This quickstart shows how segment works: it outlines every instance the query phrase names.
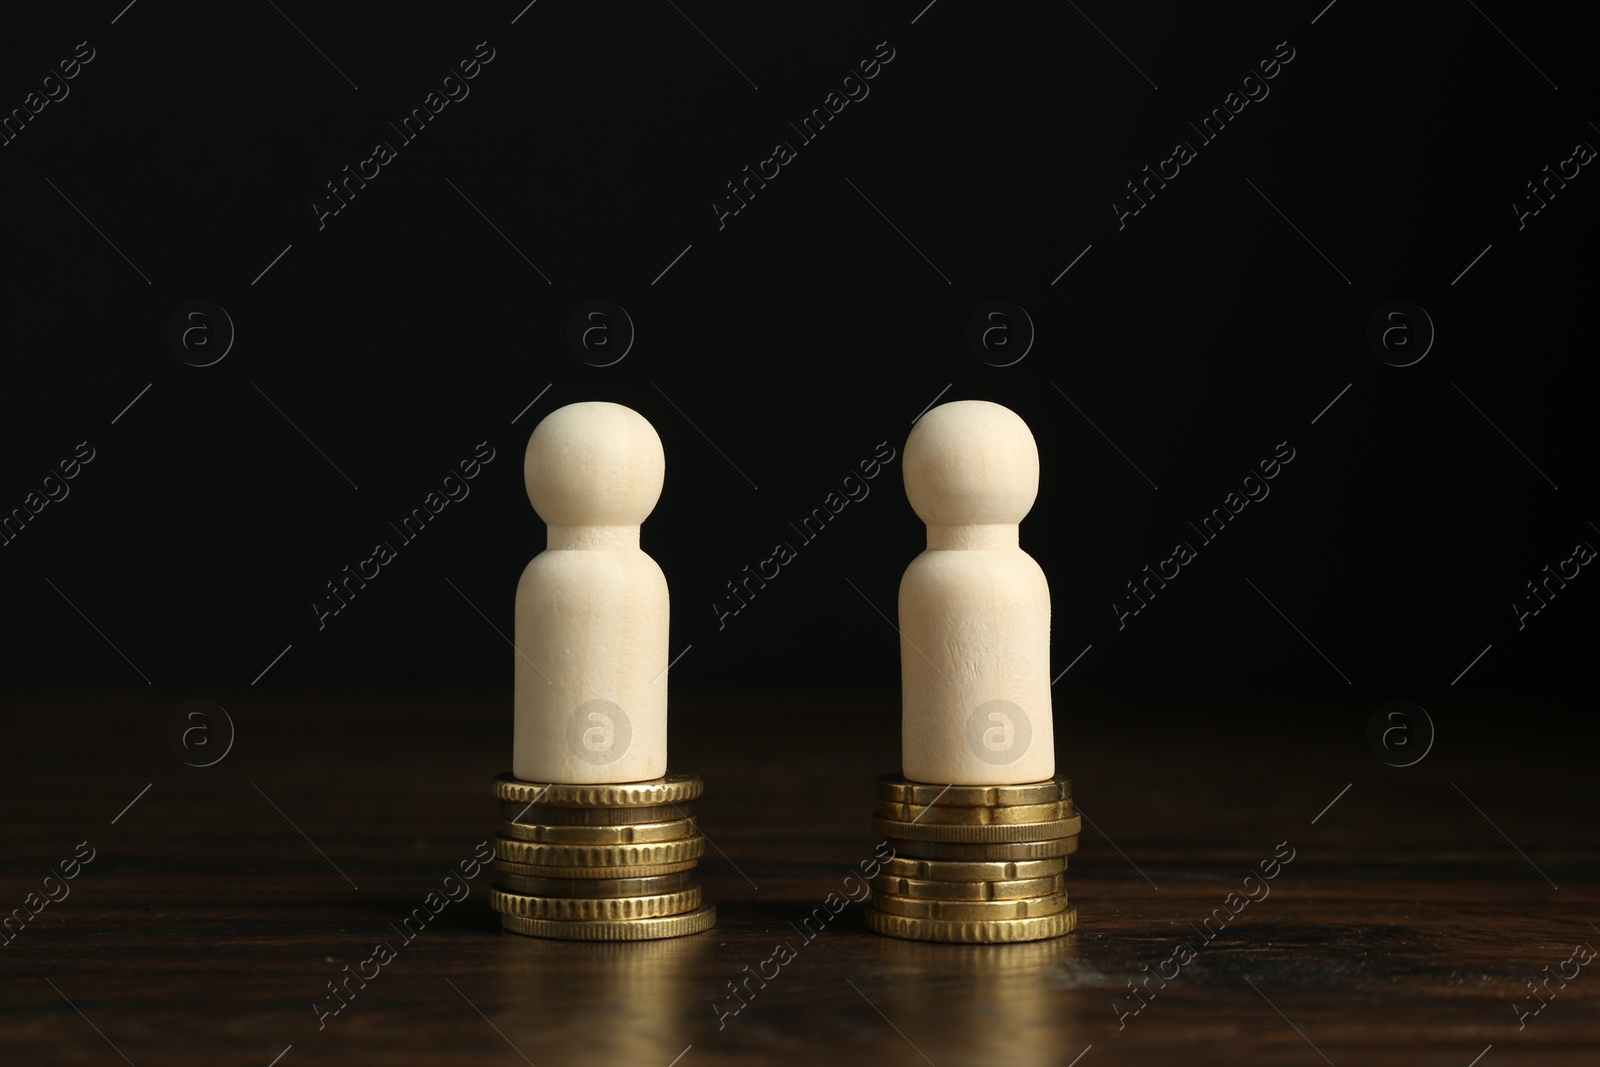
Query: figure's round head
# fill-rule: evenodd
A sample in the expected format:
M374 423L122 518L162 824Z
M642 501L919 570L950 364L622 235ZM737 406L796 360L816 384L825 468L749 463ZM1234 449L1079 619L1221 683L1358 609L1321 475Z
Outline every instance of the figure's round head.
M903 473L908 500L920 518L929 525L998 524L1021 523L1036 499L1039 480L1039 459L1036 443L1025 421L1005 406L985 401L957 401L938 406L923 415L911 432L905 445Z
M655 429L642 415L625 406L606 402L582 402L565 406L547 415L534 429L525 452L524 473L529 500L542 519L549 525L639 525L657 505L664 483L664 450Z

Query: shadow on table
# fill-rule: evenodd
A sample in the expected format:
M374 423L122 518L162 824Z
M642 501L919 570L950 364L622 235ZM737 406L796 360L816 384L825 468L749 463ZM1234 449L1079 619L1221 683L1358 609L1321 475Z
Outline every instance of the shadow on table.
M540 1062L538 1050L581 1045L584 1063L665 1063L694 1040L689 1021L706 1014L702 976L714 936L700 935L630 943L594 943L551 941L507 933L500 939L502 1001L516 1006L507 1031L535 1062Z
M920 1050L937 1062L1006 1064L1010 1067L1059 1066L1069 1061L1093 1039L1079 1017L1083 1008L1061 976L1080 967L1080 955L1074 935L1060 938L1015 944L971 945L914 942L881 936L872 937L862 955L871 971L851 984Z

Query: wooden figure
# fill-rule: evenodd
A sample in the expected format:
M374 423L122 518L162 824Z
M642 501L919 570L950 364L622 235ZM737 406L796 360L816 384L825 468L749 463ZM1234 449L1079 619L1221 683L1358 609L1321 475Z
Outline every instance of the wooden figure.
M1028 426L1010 409L985 401L958 401L932 408L914 426L904 449L904 481L909 502L927 526L927 549L908 566L900 586L898 606L901 636L903 776L914 781L944 784L1009 784L1042 781L1055 775L1049 655L1050 596L1046 578L1037 563L1019 547L1019 524L1036 500L1039 478L1038 450Z
M525 781L557 783L615 783L660 778L667 768L667 728L669 592L662 570L640 547L640 525L659 501L664 479L664 453L658 434L642 415L616 403L588 402L567 405L546 416L531 433L523 470L529 499L548 527L547 548L529 562L517 586L514 637L516 647L513 775Z

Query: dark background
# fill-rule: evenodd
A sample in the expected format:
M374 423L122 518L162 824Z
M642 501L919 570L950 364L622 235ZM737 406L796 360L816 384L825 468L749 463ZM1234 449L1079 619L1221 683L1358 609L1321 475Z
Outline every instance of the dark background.
M10 17L0 45L0 107L11 109L84 39L98 55L0 154L6 220L1 505L8 512L85 439L97 457L0 555L5 679L13 686L155 686L201 697L214 687L511 685L512 590L545 536L521 486L521 450L539 417L580 399L627 403L653 421L669 458L666 490L642 537L672 586L675 687L896 685L895 588L924 538L894 464L722 631L710 604L884 440L899 451L914 417L935 398L996 400L1027 419L1041 448L1041 495L1021 537L1052 582L1055 674L1091 646L1057 688L1290 697L1299 702L1571 697L1588 684L1596 630L1587 569L1520 632L1510 601L1580 541L1597 542L1591 411L1596 194L1589 166L1519 232L1510 201L1581 139L1597 145L1590 43L1565 10L1512 5L1257 4L1005 5L678 3L307 6L111 0ZM1121 632L1109 604L1283 440L1297 456L1235 523ZM397 560L319 631L310 602L486 439L497 457ZM883 40L896 55L853 103L721 231L709 204ZM1284 40L1296 58L1123 230L1107 205ZM1026 307L1038 339L1016 366L989 367L966 346L968 315L995 297ZM626 307L638 340L618 365L586 366L564 340L573 309L598 297ZM1420 364L1386 366L1364 339L1373 309L1400 298L1425 306L1439 337ZM168 317L190 299L225 306L238 337L221 363L190 367L166 343ZM485 39L496 57L411 145L387 130ZM382 138L399 156L319 232L311 200Z

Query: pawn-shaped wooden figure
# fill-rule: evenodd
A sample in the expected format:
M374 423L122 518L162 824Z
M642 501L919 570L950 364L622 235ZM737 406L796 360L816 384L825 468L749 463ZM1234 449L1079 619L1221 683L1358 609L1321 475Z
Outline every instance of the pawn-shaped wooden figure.
M548 527L548 547L528 564L517 587L514 636L516 649L513 775L525 781L582 784L644 781L664 776L667 764L667 690L669 595L662 569L640 547L640 526L658 502L664 483L664 451L652 424L630 408L603 401L567 405L546 416L533 431L525 454L524 473L529 500Z
M909 502L927 526L927 548L906 570L899 591L903 704L902 713L903 775L925 783L995 785L1044 781L1055 774L1049 658L1050 595L1046 578L1037 563L1019 547L1019 524L1036 500L1039 478L1038 448L1026 423L1007 407L984 401L958 401L932 408L914 426L904 449L904 481Z

